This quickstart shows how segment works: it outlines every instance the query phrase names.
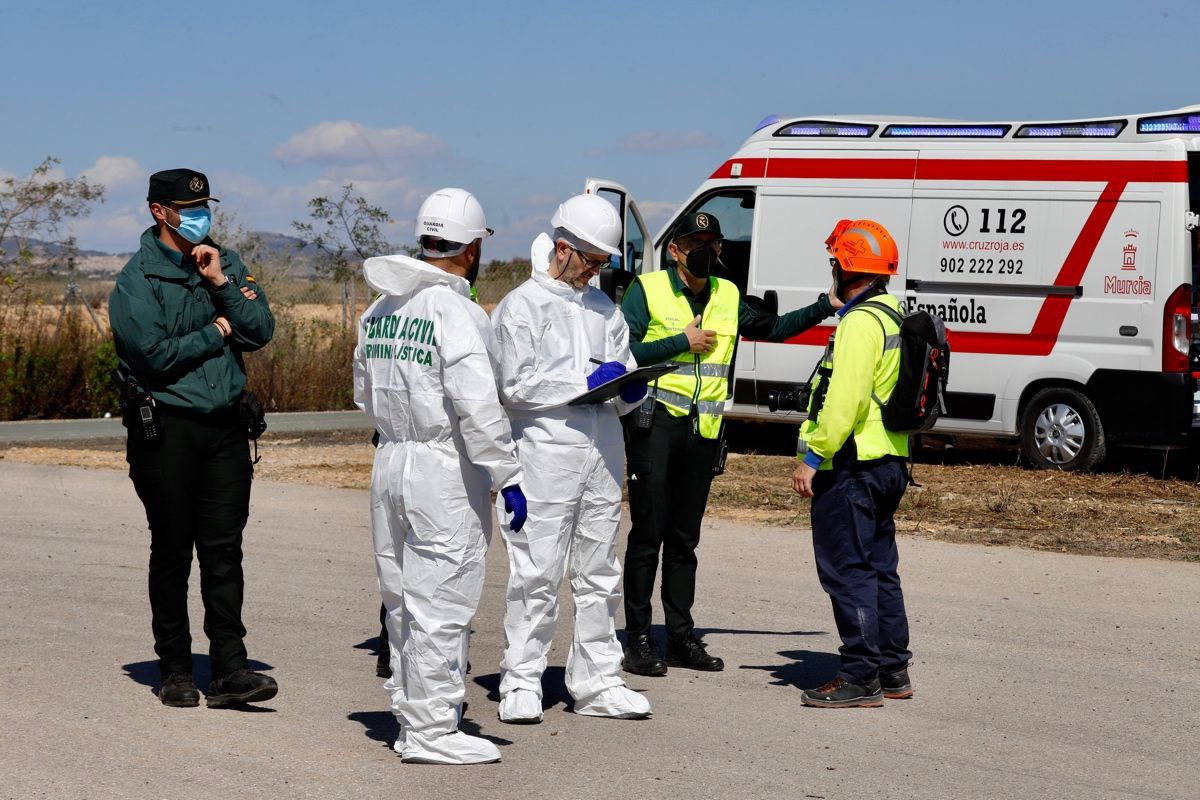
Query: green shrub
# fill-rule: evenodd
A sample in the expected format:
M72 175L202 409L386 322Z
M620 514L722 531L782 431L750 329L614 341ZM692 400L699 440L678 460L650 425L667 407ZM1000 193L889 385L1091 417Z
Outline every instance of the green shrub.
M0 309L0 419L9 420L88 417L115 409L115 402L105 407L108 398L116 398L94 377L97 367L97 355L105 341L88 319L73 311L61 314L56 323L42 304L29 303Z

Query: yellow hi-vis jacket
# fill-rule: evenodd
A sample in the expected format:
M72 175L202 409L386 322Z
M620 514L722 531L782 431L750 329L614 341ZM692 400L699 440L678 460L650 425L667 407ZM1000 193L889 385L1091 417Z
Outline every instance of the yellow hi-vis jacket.
M710 296L702 316L701 328L716 331L716 342L712 350L703 354L684 352L671 358L684 366L656 380L651 391L673 416L685 416L696 410L700 435L707 439L718 439L725 402L729 395L730 369L738 333L740 297L737 287L727 279L709 277ZM643 341L648 342L679 335L695 317L687 298L673 289L668 271L663 270L640 276L650 317Z
M900 357L899 326L889 315L868 305L858 309L857 303L845 311L823 357L824 372L832 371L828 378L819 375L813 382L808 419L801 426L797 456L813 464L813 454L821 459L820 469L832 469L831 459L852 435L857 452L857 460L866 461L889 456L907 457L909 452L909 434L889 431L883 426L881 406L891 395L898 381ZM904 315L899 300L887 293L870 297L869 301L887 305ZM820 382L828 380L824 401L814 422L811 407L820 394Z

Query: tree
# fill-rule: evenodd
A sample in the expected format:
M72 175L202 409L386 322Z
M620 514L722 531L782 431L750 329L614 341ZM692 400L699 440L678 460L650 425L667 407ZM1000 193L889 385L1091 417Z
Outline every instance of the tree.
M66 224L73 219L87 216L91 210L89 204L103 201L104 186L81 178L55 178L52 173L60 163L59 158L47 157L26 177L6 177L0 180L0 282L11 290L19 289L30 275L56 262L72 262L76 249L74 237L61 235Z
M320 196L308 201L311 222L292 221L293 227L305 243L316 248L319 253L318 272L329 276L338 282L344 282L358 272L361 261L371 257L394 252L381 230L381 226L393 222L389 213L381 208L370 204L362 195L355 192L353 182L348 182L342 188L341 195L335 198Z

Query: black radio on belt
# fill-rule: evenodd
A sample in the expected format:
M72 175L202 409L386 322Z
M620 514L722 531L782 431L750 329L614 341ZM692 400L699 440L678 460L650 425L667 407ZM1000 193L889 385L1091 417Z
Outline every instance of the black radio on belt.
M114 376L121 389L121 406L123 424L129 429L140 433L144 441L153 442L158 440L162 432L161 416L152 394L135 376L125 373L118 368L114 370Z
M647 396L640 405L636 413L636 428L644 430L648 430L652 428L656 403L655 397L651 395Z

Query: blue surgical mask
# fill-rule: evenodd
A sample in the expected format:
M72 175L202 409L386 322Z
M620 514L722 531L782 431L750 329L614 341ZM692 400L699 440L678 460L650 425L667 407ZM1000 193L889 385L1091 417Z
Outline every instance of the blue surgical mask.
M178 233L191 243L196 244L203 242L210 232L212 215L210 209L202 207L186 208L179 210L180 222L178 227L172 226Z

